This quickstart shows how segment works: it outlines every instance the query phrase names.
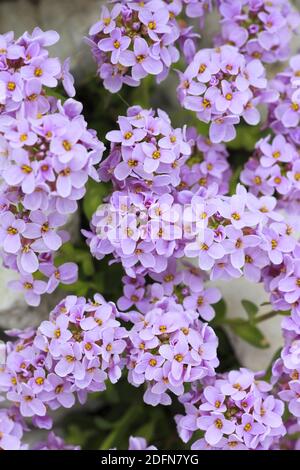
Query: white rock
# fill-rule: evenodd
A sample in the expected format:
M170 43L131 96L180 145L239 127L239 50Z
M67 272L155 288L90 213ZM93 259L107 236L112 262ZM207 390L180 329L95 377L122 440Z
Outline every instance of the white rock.
M243 340L227 330L233 347L240 362L244 366L254 370L259 370L266 369L269 365L275 353L283 344L283 340L281 330L281 325L282 317L278 315L268 320L261 322L259 327L270 344L270 347L265 349L259 349L252 346ZM262 284L254 284L243 278L227 282L221 281L209 283L219 288L222 293L227 306L227 314L228 318L242 317L247 318L246 313L241 303L243 299L251 301L259 306L260 304L269 300L267 294L264 290ZM265 306L260 308L259 315L271 310L271 306Z

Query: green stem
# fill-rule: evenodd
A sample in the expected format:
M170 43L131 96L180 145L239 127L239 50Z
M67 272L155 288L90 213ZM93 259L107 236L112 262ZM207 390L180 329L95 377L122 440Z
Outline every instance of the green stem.
M278 311L270 311L256 318L254 321L255 324L259 323L274 317L280 314L280 312Z
M121 435L126 435L127 432L132 422L136 420L140 415L141 410L139 406L133 405L125 414L116 424L113 431L111 432L101 445L100 450L106 450L112 448L118 440Z

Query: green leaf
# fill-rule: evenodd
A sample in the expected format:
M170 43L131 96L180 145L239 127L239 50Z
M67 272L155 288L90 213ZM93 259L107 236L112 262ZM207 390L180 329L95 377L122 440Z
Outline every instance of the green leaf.
M88 182L87 187L86 193L83 200L83 209L84 213L88 220L90 220L92 216L97 209L99 205L103 202L104 197L108 194L109 190L109 185L105 183L100 183L90 179Z
M99 416L96 416L94 419L95 426L99 429L105 431L113 429L114 423L110 422L107 420Z
M214 326L218 325L222 325L224 322L225 316L226 318L227 307L225 302L224 299L221 299L218 303L214 304L213 309L214 307L215 312L215 316L212 323Z
M256 143L262 136L262 132L260 126L252 126L241 124L236 127L237 134L235 139L227 143L227 147L230 149L235 150L243 149L244 150L253 151Z
M230 196L236 193L236 189L237 185L239 182L240 174L242 170L242 166L238 166L235 170L230 180L229 189Z
M227 323L233 332L235 334L253 346L259 348L264 349L269 347L269 343L265 337L259 329L248 321L244 319L240 318L233 319L227 320Z
M250 301L245 299L244 298L241 302L249 318L249 321L252 321L256 315L258 313L259 309L257 306L257 305Z

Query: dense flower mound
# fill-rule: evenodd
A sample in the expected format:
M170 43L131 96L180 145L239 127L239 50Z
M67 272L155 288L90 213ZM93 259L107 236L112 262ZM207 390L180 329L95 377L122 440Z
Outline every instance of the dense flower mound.
M136 387L146 382L147 389L144 395L144 401L154 406L158 404L168 405L172 403L168 392L172 392L179 397L184 391L184 384L216 374L214 370L219 364L216 354L218 340L212 328L198 320L198 312L191 307L185 308L171 297L164 296L160 301L152 304L144 315L134 311L128 312L128 318L134 324L129 333L128 360L127 366L129 370L128 381Z
M125 349L127 333L116 319L117 312L114 304L106 302L101 295L96 295L94 301L86 301L83 297L69 296L59 303L50 314L49 321L43 321L37 330L13 331L7 333L16 337L16 341L7 343L7 357L5 367L0 373L0 391L5 394L7 399L18 405L22 416L35 418L35 424L39 427L45 427L49 429L48 409L54 410L60 407L70 408L75 404L75 393L82 404L85 400L88 392L101 391L105 389L105 382L107 378L114 383L120 378L122 365L121 355Z
M182 8L181 2L167 2L160 0L148 0L141 3L130 1L115 3L109 10L106 6L102 7L100 20L90 28L88 42L90 44L93 55L98 65L98 71L106 89L114 93L119 91L124 83L133 87L140 85L141 80L149 74L156 76L159 82L167 76L171 64L179 60L179 51L174 45L181 33L180 27L176 19ZM185 41L189 36L189 32L184 31Z
M260 121L260 115L257 106L262 100L263 92L266 88L267 84L264 67L259 59L252 59L247 61L244 55L240 53L238 48L230 45L224 45L214 49L202 49L196 54L184 73L180 73L180 83L177 89L178 98L184 108L195 111L200 120L210 124L209 134L211 141L216 143L232 141L235 137L235 125L239 123L241 117L249 124L254 125Z
M221 44L227 42L236 46L246 57L253 58L259 58L262 62L271 63L278 61L282 61L287 59L290 51L290 43L293 33L299 32L300 20L299 14L289 0L277 0L273 1L261 0L218 0L218 7L221 18L221 33L217 37L216 43Z
M54 254L68 238L68 234L60 228L66 223L68 215L77 210L77 200L82 198L85 192L85 184L89 176L98 179L94 165L100 161L104 148L93 131L88 130L86 122L82 114L82 104L72 99L67 99L63 104L48 93L48 89L56 87L60 79L69 95L74 96L73 78L68 71L69 61L62 65L57 58L49 58L48 46L54 44L58 39L58 34L52 31L44 32L37 27L30 36L27 32L16 41L10 33L0 37L0 84L4 88L0 108L0 115L1 193L0 247L4 265L20 273L20 281L12 285L23 292L29 305L39 305L40 295L45 292L52 293L59 283L72 284L77 278L77 266L72 262L59 267L54 266ZM35 280L31 275L39 271L44 274L47 282Z
M208 379L207 385L200 387L194 385L191 391L183 395L180 399L185 408L185 415L176 415L176 421L179 434L183 441L187 442L193 438L193 434L198 431L204 431L204 437L197 440L192 444L192 450L202 450L211 448L218 450L266 450L275 445L286 432L282 419L285 404L279 399L274 397L272 393L272 386L259 378L259 374L255 374L248 370L243 368L239 370L217 375L212 379Z

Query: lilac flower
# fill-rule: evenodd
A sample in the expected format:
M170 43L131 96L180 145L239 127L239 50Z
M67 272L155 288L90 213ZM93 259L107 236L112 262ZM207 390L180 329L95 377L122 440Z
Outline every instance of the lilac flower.
M163 33L169 33L171 28L167 25L169 18L169 11L165 8L160 8L155 13L151 13L149 10L145 9L141 10L138 15L141 22L147 27L147 31L151 39L155 41L159 40L158 34Z
M107 133L106 138L112 142L122 143L123 146L132 146L136 142L140 141L146 136L146 132L141 129L134 129L127 119L121 116L118 119L118 123L121 131L111 131Z
M232 140L235 138L236 134L234 127L234 125L239 123L240 119L236 116L231 115L223 117L216 117L212 122L210 126L209 133L210 140L214 143L227 142Z
M282 263L283 257L283 253L288 253L292 251L294 247L293 243L288 236L284 235L280 236L275 230L270 228L266 228L263 233L264 240L262 245L261 245L263 249L267 251L269 257L272 263L276 265Z
M107 7L103 6L101 12L100 17L100 21L99 21L91 27L89 33L90 35L94 35L99 33L103 31L103 33L108 34L115 28L116 24L114 20L117 18L121 10L121 5L119 4L115 4L111 12L109 11Z
M251 247L255 247L259 245L261 241L260 237L256 235L243 235L242 230L238 230L229 225L229 226L225 228L228 239L223 242L223 246L226 252L230 254L231 263L235 268L239 269L243 267L245 263L245 249Z
M300 417L300 400L299 398L300 384L298 380L293 380L289 382L289 388L288 390L284 390L279 393L280 398L283 400L288 402L288 407L291 414L298 418Z
M293 157L295 151L292 145L286 142L285 138L281 135L277 135L273 140L272 144L270 144L266 141L262 141L259 146L260 150L262 151L263 155L260 160L263 167L268 167L274 165L277 161L282 162L288 162L292 161Z
M122 35L120 28L116 28L110 32L110 38L100 39L98 46L101 51L107 52L111 52L111 61L113 65L117 64L119 60L121 52L127 49L131 41L129 37Z
M24 231L26 226L24 221L16 218L11 212L7 212L1 216L1 227L0 236L1 244L6 252L11 253L16 253L20 249L21 245L21 240L20 236Z
M137 37L134 41L134 45L133 52L128 50L123 52L122 53L119 60L121 64L128 67L131 66L132 68L132 76L134 80L139 80L143 78L148 74L157 75L161 73L163 69L163 65L157 56L154 56L150 51L147 42L142 38Z
M31 65L28 65L21 68L21 77L27 80L34 78L39 79L42 84L49 87L55 87L57 84L57 77L59 76L61 69L58 59L48 58L36 58L31 61Z
M34 306L38 306L40 302L40 296L45 293L47 288L47 284L43 281L35 280L33 279L32 275L24 275L17 281L10 281L9 286L12 288L24 293L24 297L28 304Z
M8 392L8 398L13 401L20 403L20 411L23 417L31 417L35 415L42 416L46 415L46 408L42 401L32 390L28 385L22 383L20 388L19 393L13 392Z
M78 274L78 266L74 263L65 263L57 267L56 267L49 263L44 263L40 265L40 271L48 277L47 293L51 294L57 287L60 283L68 285L76 282Z
M74 86L74 78L70 72L70 58L67 58L64 62L62 68L62 83L66 92L69 97L74 97L76 93Z
M186 256L191 257L198 255L199 265L201 269L207 270L211 269L214 264L216 260L220 259L224 254L224 250L221 244L214 242L214 232L210 229L204 229L204 236L199 238L198 242L193 242L187 245L185 251Z
M190 296L186 296L183 303L186 309L194 309L198 311L200 315L204 320L209 321L213 319L215 315L215 312L211 305L219 301L221 297L221 294L219 290L211 287L212 288L208 288L201 292L194 293Z
M223 415L218 413L213 414L215 415L209 416L203 416L198 419L198 425L200 429L205 430L205 438L209 445L216 445L220 441L224 434L231 435L235 430L235 425L230 421L225 419Z
M222 87L222 91L217 98L215 104L217 111L222 112L222 113L228 110L233 114L237 114L237 115L241 114L244 106L248 100L248 96L245 92L233 91L229 83L223 80L221 85Z

